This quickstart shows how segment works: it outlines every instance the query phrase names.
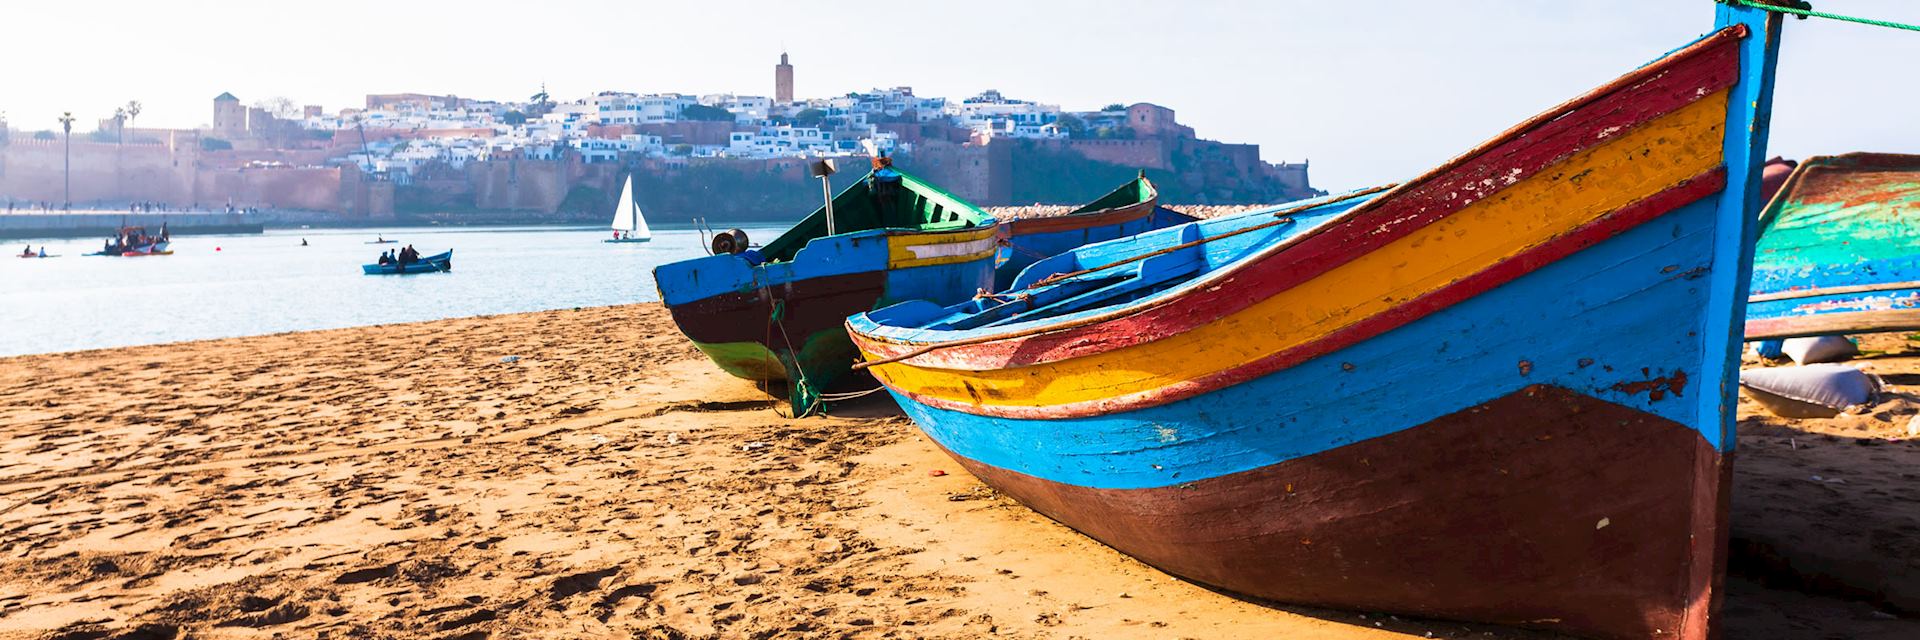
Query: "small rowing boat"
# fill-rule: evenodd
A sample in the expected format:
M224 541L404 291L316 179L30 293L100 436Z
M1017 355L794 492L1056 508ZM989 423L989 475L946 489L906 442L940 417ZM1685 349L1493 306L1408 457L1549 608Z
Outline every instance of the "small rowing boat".
M1159 196L1157 189L1144 174L1091 202L1063 215L1010 220L1003 223L1006 235L995 277L996 291L1009 286L1020 271L1039 260L1085 245L1132 235L1193 221L1192 217L1158 206Z
M115 237L107 241L101 251L90 255L133 257L161 255L171 255L170 244L170 233L163 223L157 236L148 234L144 227L138 226L123 227L117 232Z
M451 272L451 250L439 254L423 257L418 260L405 263L393 262L382 264L371 264L363 265L363 275L403 275L428 273Z

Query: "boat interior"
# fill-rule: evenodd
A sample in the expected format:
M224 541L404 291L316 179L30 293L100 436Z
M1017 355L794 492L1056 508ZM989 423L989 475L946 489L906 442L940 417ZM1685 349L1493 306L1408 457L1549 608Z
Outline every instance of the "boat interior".
M868 319L881 326L917 330L993 333L1015 326L1111 308L1165 295L1197 282L1215 272L1333 222L1369 198L1334 197L1292 204L1227 217L1183 224L1138 235L1089 245L1036 262L1020 273L1008 291L946 307L923 301L911 301L867 313ZM1290 210L1294 211L1282 217L1275 214Z
M1089 203L1071 211L1067 215L1094 213L1133 205L1151 200L1157 197L1157 189L1145 177L1140 177Z
M954 196L902 172L901 188L896 191L896 201L890 212L871 194L870 174L833 197L834 229L837 235L888 229L925 232L958 230L993 224L996 220L980 209ZM765 244L759 251L767 262L789 261L812 240L828 236L826 209L822 206L777 238Z

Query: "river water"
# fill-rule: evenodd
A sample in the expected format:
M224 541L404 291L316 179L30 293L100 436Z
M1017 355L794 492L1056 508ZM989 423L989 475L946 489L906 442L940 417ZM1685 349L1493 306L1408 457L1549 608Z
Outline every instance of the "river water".
M175 237L172 255L130 258L83 256L100 248L101 240L16 240L0 246L7 257L0 258L0 356L42 353L484 315L630 303L659 300L650 271L660 264L705 255L699 234L692 229L656 228L651 243L603 244L611 232L600 227L424 228L273 230L261 235ZM398 276L362 276L360 265L409 242L424 256L454 249L452 272ZM785 229L779 226L744 226L755 242L772 239ZM44 244L56 258L22 259L13 257L29 242L37 252ZM377 237L399 240L402 244L365 244Z

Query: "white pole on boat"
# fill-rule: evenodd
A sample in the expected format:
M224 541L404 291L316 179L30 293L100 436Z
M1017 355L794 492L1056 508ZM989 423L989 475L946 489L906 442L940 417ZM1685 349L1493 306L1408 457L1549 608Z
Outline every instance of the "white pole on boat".
M821 180L827 229L827 235L831 236L836 234L830 182L828 177L836 172L837 168L833 159L827 158L810 163L810 169L813 176Z

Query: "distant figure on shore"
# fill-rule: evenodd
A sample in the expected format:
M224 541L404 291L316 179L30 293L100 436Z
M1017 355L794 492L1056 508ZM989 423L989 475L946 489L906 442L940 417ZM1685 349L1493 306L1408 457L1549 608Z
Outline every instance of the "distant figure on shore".
M892 168L892 161L890 157L883 156L872 159L873 172L870 187L870 192L881 215L881 220L891 224L896 210L902 174Z

